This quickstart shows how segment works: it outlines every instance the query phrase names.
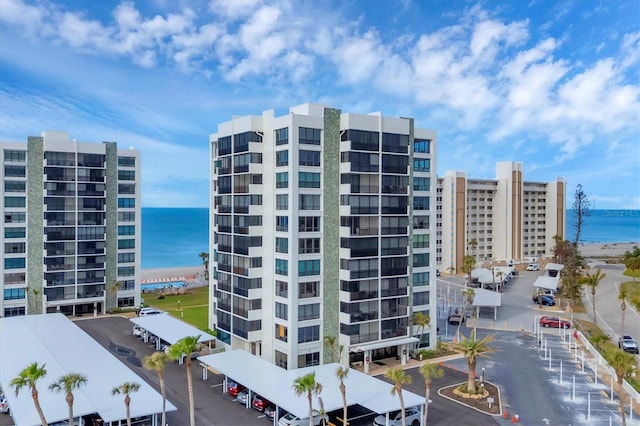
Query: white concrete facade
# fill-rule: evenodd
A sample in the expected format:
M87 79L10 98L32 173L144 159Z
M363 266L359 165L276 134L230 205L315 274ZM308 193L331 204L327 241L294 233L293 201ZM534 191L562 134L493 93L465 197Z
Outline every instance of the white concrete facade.
M61 312L70 315L103 313L119 306L134 306L140 303L141 220L140 199L140 156L139 151L118 149L116 142L88 143L70 140L67 132L44 131L40 137L29 137L27 142L1 142L2 176L3 217L1 254L3 258L0 309L0 316Z
M260 116L237 117L218 125L217 132L211 135L211 262L210 327L217 329L219 341L234 349L243 349L287 369L332 362L329 349L322 341L325 336L337 337L352 362L397 354L406 356L407 345L392 343L417 333L410 320L413 312L435 312L435 246L432 236L435 213L432 192L436 186L435 169L436 135L434 131L413 128L413 119L384 117L380 113L366 114L345 113L316 103L291 107L289 114L276 117L273 111L266 111ZM363 344L388 342L388 348L360 354L354 350ZM436 346L435 320L431 329L425 331L428 346Z
M444 176L438 179L438 221L437 225L438 239L437 265L445 271L452 266L458 270L462 265L463 255L474 255L479 262L487 260L524 260L551 255L554 245L554 235L565 236L566 187L563 177L551 182L524 182L523 164L518 162L497 162L495 179L469 179L464 171L447 171ZM475 239L475 247L470 244Z

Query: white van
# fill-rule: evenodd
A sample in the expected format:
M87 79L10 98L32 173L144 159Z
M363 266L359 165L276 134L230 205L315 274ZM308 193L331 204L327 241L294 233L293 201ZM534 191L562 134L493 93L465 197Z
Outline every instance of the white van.
M163 311L158 309L142 309L138 315L138 316L142 317L150 315L162 314L166 312Z
M537 263L529 263L527 267L527 271L539 271L539 264Z

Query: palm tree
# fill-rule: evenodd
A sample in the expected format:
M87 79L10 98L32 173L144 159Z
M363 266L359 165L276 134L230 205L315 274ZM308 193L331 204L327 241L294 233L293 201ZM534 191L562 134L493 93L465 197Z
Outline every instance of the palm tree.
M458 338L460 331L461 325L465 318L467 306L472 303L475 295L475 290L472 288L467 288L462 291L463 301L463 306L460 320L457 327L456 334L456 339Z
M347 377L349 371L348 367L339 366L336 371L336 375L340 382L339 388L342 396L343 404L343 426L347 426L347 411L348 405L347 407L346 392L346 387L343 380Z
M444 374L444 369L439 368L437 364L425 362L420 366L419 371L424 378L426 391L425 398L425 405L423 421L423 425L427 425L427 420L429 403L430 391L432 380L438 378L442 378Z
M322 426L326 426L326 422L327 412L324 407L324 405L321 397L318 397L319 409L314 409L313 411L320 417Z
M33 293L34 297L34 312L32 313L36 314L41 313L39 307L40 309L40 304L38 298L38 296L42 294L42 290L38 288L34 288L30 290ZM30 313L32 312L27 312Z
M463 259L462 265L460 269L463 273L467 275L467 284L471 281L472 277L471 276L473 271L475 267L475 260L473 256L464 256Z
M337 351L335 351L337 340L336 336L328 335L324 337L324 344L329 348L331 355L331 362L336 362L335 353Z
M599 267L594 274L588 273L580 281L585 285L591 287L592 301L594 323L595 325L597 321L596 314L596 289L600 282L607 274L602 273Z
M189 402L190 418L190 426L195 426L195 418L194 397L192 381L191 366L192 365L191 358L191 354L197 351L199 345L198 341L201 336L188 336L179 340L169 347L169 353L168 351L169 358L176 360L180 360L184 355L185 359L187 380Z
M410 384L412 380L411 376L404 370L400 367L396 368L391 368L387 370L384 375L386 379L390 379L394 386L391 389L391 394L394 395L397 393L399 400L401 408L401 421L402 426L406 426L405 410L403 397L402 392L402 386L405 384Z
M418 348L420 348L422 343L425 327L430 326L430 322L431 320L429 315L422 312L415 312L413 316L413 321L414 325L418 326L418 328L420 335L419 339Z
M472 251L472 255L474 259L475 262L476 258L476 249L478 245L478 243L476 239L474 238L469 241L469 246L471 247Z
M609 365L614 369L617 380L619 400L619 408L622 420L622 426L626 425L626 420L625 416L623 392L624 391L623 384L623 379L633 373L637 366L636 359L634 355L619 349L612 349L607 358Z
M202 260L203 264L205 268L205 279L208 280L209 276L209 269L208 271L209 263L209 253L203 252L202 251L199 255L199 256Z
M593 346L600 350L603 348L604 344L610 342L612 338L608 335L604 333L600 332L595 332L589 337L589 341L593 344Z
M634 281L635 283L635 271L639 269L640 269L640 256L630 256L625 258L625 262L624 263L626 268L630 270L631 270L633 283Z
M136 392L140 389L140 384L136 382L125 382L120 385L116 387L112 388L111 395L124 394L125 396L124 401L126 412L127 426L131 426L131 422L130 405L131 401L130 394Z
M73 391L83 385L86 384L87 380L86 376L78 373L69 373L62 376L54 383L50 384L49 389L55 391L64 391L66 395L66 401L68 405L69 417L69 425L73 425L74 423L73 407L74 399Z
M315 395L315 396L319 395L322 390L322 384L316 382L315 375L315 371L302 376L295 379L293 385L293 389L297 396L301 396L306 394L308 400L309 406L309 426L313 426L313 413L312 396Z
M9 384L15 389L16 398L23 387L28 387L31 391L32 396L36 410L41 418L42 425L46 426L48 424L45 417L39 402L39 394L36 385L40 379L46 376L47 372L45 365L39 366L37 362L32 362L25 368Z
M475 383L477 358L480 357L487 356L495 351L488 345L495 340L495 335L488 335L478 341L475 331L472 331L470 337L468 338L463 337L460 341L452 344L452 349L463 353L468 362L468 372L467 393L471 394L475 394Z
M162 421L161 425L166 425L166 396L164 376L165 366L166 362L169 361L169 356L163 352L157 352L145 357L143 360L143 364L146 369L151 370L157 372L160 384L161 393L162 397Z
M623 284L621 284L619 288L618 297L618 298L621 302L621 336L624 336L625 321L626 301L628 294Z

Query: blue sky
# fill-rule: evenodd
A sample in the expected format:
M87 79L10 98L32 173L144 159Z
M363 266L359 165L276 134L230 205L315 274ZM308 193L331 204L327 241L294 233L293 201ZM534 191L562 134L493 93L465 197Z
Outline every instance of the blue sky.
M523 161L526 180L548 181L562 175L567 181L569 202L576 185L581 183L597 208L640 209L640 4L637 0L489 1L434 0L374 1L208 1L188 0L104 1L85 0L51 1L0 0L0 140L21 141L44 130L64 130L78 140L96 142L108 140L142 150L143 206L209 206L208 135L233 115L257 114L272 108L281 115L294 105L312 101L359 113L379 111L386 115L415 117L417 126L438 130L438 175L450 170L466 170L472 178L494 178L496 161Z

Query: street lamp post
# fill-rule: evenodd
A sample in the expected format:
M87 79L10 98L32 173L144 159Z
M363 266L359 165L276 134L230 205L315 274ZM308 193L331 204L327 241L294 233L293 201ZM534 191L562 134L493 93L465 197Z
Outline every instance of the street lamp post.
M482 375L481 382L483 385L484 386L485 373L485 369L486 368L482 367Z

